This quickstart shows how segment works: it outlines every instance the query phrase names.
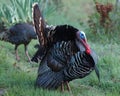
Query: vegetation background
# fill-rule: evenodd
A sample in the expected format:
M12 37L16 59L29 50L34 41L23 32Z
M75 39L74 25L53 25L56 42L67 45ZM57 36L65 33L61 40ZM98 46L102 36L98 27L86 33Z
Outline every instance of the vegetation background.
M37 71L39 64L35 63L30 64L27 62L27 58L24 58L23 46L21 45L19 49L20 56L21 58L20 62L15 61L13 45L3 41L0 41L0 96L119 96L120 92L120 63L119 65L120 59L120 44L119 46L120 40L119 42L120 34L120 9L116 10L115 11L116 4L116 0L95 0L97 1L101 3L105 4L108 2L113 4L114 8L110 13L109 15L112 21L112 27L108 27L106 28L102 27L99 23L99 19L100 17L96 10L94 0L0 0L0 22L4 21L7 28L8 28L17 22L31 22L32 20L32 3L38 1L41 9L45 18L49 25L50 24L54 25L65 24L69 24L81 30L85 31L86 35L87 35L88 41L92 48L95 50L99 57L98 67L100 71L100 75L101 79L100 83L99 83L95 74L95 72L93 72L88 76L82 79L75 80L69 83L72 89L70 93L66 91L62 94L59 90L53 91L46 90L40 89L35 89L34 87L34 83L37 75ZM30 43L29 48L29 52L31 57L32 57L36 50L33 46L39 42L36 40L34 40ZM92 27L90 27L88 21L92 20L96 26Z

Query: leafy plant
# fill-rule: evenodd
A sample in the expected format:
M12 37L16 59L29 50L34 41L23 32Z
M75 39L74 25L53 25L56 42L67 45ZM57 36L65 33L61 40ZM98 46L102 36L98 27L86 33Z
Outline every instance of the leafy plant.
M4 22L7 27L8 27L15 23L22 22L32 22L32 5L34 2L38 2L38 5L39 3L41 9L44 13L42 14L46 14L53 11L52 9L54 7L50 7L50 9L48 5L49 5L48 0L44 1L46 0L21 0L23 1L19 0L10 0L10 4L9 5L3 4L0 9L0 14L1 18L0 21ZM50 11L51 9L52 11Z

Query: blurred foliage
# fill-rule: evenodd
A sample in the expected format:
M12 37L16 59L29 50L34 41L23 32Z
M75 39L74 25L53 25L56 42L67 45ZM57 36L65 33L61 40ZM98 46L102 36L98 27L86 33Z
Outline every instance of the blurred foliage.
M89 17L88 24L89 26L87 27L87 31L88 29L90 34L88 34L93 36L90 38L94 41L95 41L95 39L103 42L107 41L109 42L110 40L110 42L114 41L118 43L119 43L119 38L118 40L120 33L119 34L120 28L119 26L120 22L120 9L117 9L117 11L115 10L116 8L115 4L112 3L113 4L113 10L108 14L110 18L110 21L108 20L105 21L105 25L103 26L100 22L100 17L101 19L100 15L97 10L95 6L95 12L91 15ZM103 5L109 3L110 3L112 2L105 2L107 3L101 2ZM94 38L91 38L93 37L94 34ZM96 2L95 0L94 4Z

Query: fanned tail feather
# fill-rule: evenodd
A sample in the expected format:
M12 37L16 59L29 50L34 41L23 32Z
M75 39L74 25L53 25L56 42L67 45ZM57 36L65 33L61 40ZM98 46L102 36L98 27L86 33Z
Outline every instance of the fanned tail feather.
M42 46L44 46L46 43L47 42L46 37L44 30L45 30L46 24L42 15L42 13L39 8L38 3L34 3L33 6L33 23L35 27L36 32L38 36L39 41Z

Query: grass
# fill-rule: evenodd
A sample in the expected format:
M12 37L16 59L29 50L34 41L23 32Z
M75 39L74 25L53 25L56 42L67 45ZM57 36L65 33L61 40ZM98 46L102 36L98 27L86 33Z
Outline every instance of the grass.
M72 96L73 93L73 96L119 96L120 92L120 74L119 76L120 70L120 63L119 65L120 59L120 51L119 44L111 38L109 42L108 37L104 36L101 38L104 38L99 41L97 40L100 40L92 37L94 36L89 36L86 31L87 38L88 36L88 41L91 46L97 53L99 57L98 67L100 71L100 75L101 79L100 84L98 81L96 75L94 71L88 76L82 79L73 80L70 84L72 90L72 94L66 91L62 94L59 90L53 91L46 90L40 89L35 89L34 86L35 81L39 64L35 63L30 64L25 56L23 44L18 49L21 60L18 63L15 59L14 52L14 47L12 44L2 41L0 41L0 93L4 88L4 95L2 96ZM86 21L88 15L87 10L85 12L84 5L88 4L89 7L87 7L89 10L90 6L88 3L90 3L91 5L92 0L86 3L86 1L82 0L69 0L69 2L66 1L68 0L64 0L64 5L66 5L62 11L66 13L67 14L62 14L55 12L54 12L48 16L46 16L47 21L51 24L55 25L60 24L70 24L78 28L81 28L80 23L83 17ZM32 57L36 50L35 48L34 50L34 45L39 42L35 40L33 40L30 44L28 49L29 51L30 56ZM93 38L92 40L91 42L91 38Z
M1 48L0 57L0 88L2 88L6 90L4 96L62 96L69 96L72 94L70 93L66 92L62 93L58 90L54 91L50 91L41 89L35 89L34 86L35 78L36 80L37 71L39 64L35 63L34 63L30 65L27 61L27 59L21 58L21 60L22 61L18 62L15 60L13 47L12 45L8 43L8 44L2 41L0 41L0 50ZM100 71L101 77L101 82L99 83L96 76L94 70L88 77L81 79L75 80L69 83L72 89L72 93L75 96L119 96L120 90L120 77L118 73L120 73L120 67L119 63L120 61L119 57L120 53L119 45L115 44L105 44L107 45L94 43L89 42L93 49L95 49L97 53L99 56L99 61L98 66ZM32 56L33 55L35 50L33 47L36 42L37 41L32 41L29 46L29 52L31 55ZM20 57L24 55L24 51L22 45L19 49L20 53Z
M39 64L33 63L34 64L29 64L26 59L23 58L26 56L21 55L24 54L23 50L24 52L22 45L19 49L20 57L22 57L23 56L23 57L20 62L18 62L15 60L13 47L11 44L1 41L0 42L0 50L1 48L0 57L1 57L0 60L0 89L5 89L6 91L5 90L5 95L3 96L39 96L37 95L44 96L52 96L56 94L56 96L61 96L61 93L58 91L51 91L50 94L48 90L38 89L35 90L34 85L35 80L37 73L37 71ZM31 47L36 43L36 41L32 41L30 45L28 46L30 46L29 53L31 53L32 56L34 52L33 51L34 48ZM66 95L63 94L63 96L65 96L69 93L64 94Z

